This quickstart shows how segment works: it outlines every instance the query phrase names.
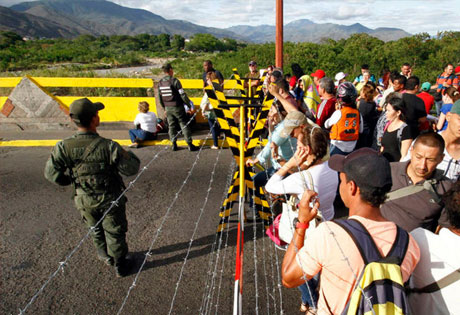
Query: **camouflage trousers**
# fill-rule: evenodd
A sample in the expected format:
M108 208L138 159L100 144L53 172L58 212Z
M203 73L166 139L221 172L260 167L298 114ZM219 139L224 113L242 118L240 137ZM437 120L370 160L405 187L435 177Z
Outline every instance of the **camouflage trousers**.
M126 241L127 223L125 208L125 202L120 201L118 205L112 208L98 225L95 224L99 222L109 207L100 207L96 208L88 207L83 208L78 207L83 220L88 228L94 227L91 233L91 235L94 245L98 251L106 252L107 254L115 259L125 257L128 252L128 246Z
M178 132L182 129L183 134L187 144L191 144L192 140L190 126L188 125L186 126L187 122L187 118L185 110L183 106L181 107L166 107L166 113L168 122L169 134L171 141L176 136ZM178 139L176 138L174 142Z

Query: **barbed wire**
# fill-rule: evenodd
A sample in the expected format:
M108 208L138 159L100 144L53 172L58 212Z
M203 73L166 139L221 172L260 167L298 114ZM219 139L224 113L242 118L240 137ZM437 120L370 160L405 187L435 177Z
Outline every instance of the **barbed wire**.
M366 301L371 309L373 314L375 315L375 311L372 307L371 299L368 297L359 283L358 275L355 274L350 262L348 258L343 250L340 245L334 232L330 228L329 224L325 224L331 234L339 249L344 260L347 264L352 274L355 279L357 286L363 295ZM307 181L305 175L301 169L299 161L297 161L297 169L300 174L303 180L304 191L308 188ZM301 259L297 259L300 265L303 274L302 278L307 282L306 272L305 274ZM307 284L306 286L313 304L315 304L309 285ZM294 242L295 255L298 256L299 250ZM289 218L289 222L293 222L293 218L291 218L290 211L287 211ZM292 151L294 152L294 157L296 151L293 147L292 143L289 142ZM295 230L292 224L289 225L294 236ZM284 183L282 179L283 191L287 191L284 188ZM317 309L315 305L313 305L315 312ZM282 119L281 114L278 112L279 117ZM285 197L287 202L287 196L285 192ZM324 218L322 215L322 220L324 223ZM314 190L314 187L311 187L311 190Z
M104 212L102 216L95 224L95 225L89 228L87 233L84 236L65 258L64 260L58 263L58 267L43 284L36 292L25 306L23 309L19 308L19 314L23 315L27 310L44 290L48 285L67 264L70 259L78 250L82 245L89 237L96 227L104 220L108 213L112 210L114 206L117 206L121 198L125 195L127 191L133 187L135 183L140 177L148 168L158 157L161 153L168 149L166 147L157 153L145 166L141 168L134 180L131 181L128 185L114 201L112 201L108 209ZM196 112L187 123L184 127L185 129L196 116ZM184 130L182 129L173 137L174 141L180 133Z
M255 184L253 180L253 193L252 204L253 226L253 245L254 249L253 250L254 266L254 270L255 292L255 311L256 315L260 314L259 313L259 305L258 301L259 297L258 288L258 283L257 262L258 264L257 255L257 243L256 245L257 237L256 207L255 196ZM253 168L253 173L255 173L254 170Z
M170 205L167 209L165 213L158 229L154 237L151 242L144 259L123 301L121 306L116 314L120 314L124 307L128 299L131 292L136 285L139 278L140 274L144 267L149 256L151 256L151 252L155 243L170 212L187 182L193 172L194 169L198 162L205 143L206 141L204 141L197 154L195 160L190 169L184 181L176 193L174 198ZM208 138L211 133L210 131L207 136L205 140Z
M222 262L221 267L219 281L217 290L217 294L215 306L215 314L218 314L218 310L220 299L220 294L222 286L223 273L225 265L228 249L228 245L230 226L231 225L227 224L226 231L226 238L224 248L224 254L222 258ZM211 301L210 306L211 308L212 306L212 299L213 295L212 294L210 301ZM215 285L214 283L212 292L216 291L215 290ZM217 276L217 266L218 268L217 264L216 267L215 273Z
M203 205L200 210L200 213L195 223L195 227L191 237L185 258L180 271L178 281L177 279L175 291L172 299L170 307L169 314L171 314L177 294L178 289L182 278L183 272L189 256L194 239L196 233L198 229L199 224L205 208L208 202L209 196L212 189L212 185L214 181L214 177L216 170L217 164L219 161L223 146L223 142L215 161L211 174L211 178L208 186L207 193L204 200ZM217 121L215 121L213 127L216 125Z
M274 308L275 312L276 310L275 286L275 280L273 268L273 254L274 253L270 252L270 258L271 264L270 264L272 272L272 290L273 294L271 296L269 292L269 287L267 277L266 261L265 244L265 235L262 235L263 264L265 282L267 306L267 313L269 313L270 307L270 296L272 299L274 304ZM284 312L282 311L282 295L280 278L279 269L279 261L275 251L276 260L275 264L277 268L278 283L276 286L279 290L280 300L280 313ZM265 163L263 172L264 172L267 179L270 177L268 173L267 163ZM270 203L270 210L273 220L274 218L273 207L273 203ZM260 151L263 150L260 141L258 146ZM254 165L252 167L253 173L256 173ZM255 182L254 183L254 189L256 189ZM274 250L275 250L275 246L272 246ZM266 232L263 229L262 233Z
M224 232L222 230L220 233L216 233L216 240L218 236L219 242L218 247L216 253L216 260L214 268L212 268L212 262L209 269L210 279L209 277L210 284L206 283L202 303L199 314L206 314L209 312L211 303L211 292L214 292L214 281L217 274L218 263L219 261L222 243L222 240ZM232 159L227 178L226 188L224 191L221 204L222 204L226 198L228 190L231 185L233 176L233 171L236 165L235 159ZM226 235L225 252L222 260L224 264L226 256L226 250L228 245L229 225L227 223L226 230ZM221 282L219 282L218 297L219 297L221 286ZM217 313L217 307L216 310Z

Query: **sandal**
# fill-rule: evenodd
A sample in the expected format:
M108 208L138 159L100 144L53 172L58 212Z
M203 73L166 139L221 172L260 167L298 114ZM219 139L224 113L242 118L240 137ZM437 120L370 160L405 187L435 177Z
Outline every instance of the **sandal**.
M299 312L305 313L307 315L315 315L317 314L317 310L313 308L312 308L307 304L302 302L299 310L301 311Z
M309 309L309 305L305 303L302 302L300 306L300 312L306 313Z

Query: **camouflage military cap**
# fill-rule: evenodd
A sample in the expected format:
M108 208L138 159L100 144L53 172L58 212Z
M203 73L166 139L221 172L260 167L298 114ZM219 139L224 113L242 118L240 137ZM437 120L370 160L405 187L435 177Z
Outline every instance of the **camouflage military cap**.
M75 122L79 123L81 119L86 120L90 119L100 110L104 109L104 105L99 102L92 103L88 98L82 98L75 101L71 103L69 111L70 116Z

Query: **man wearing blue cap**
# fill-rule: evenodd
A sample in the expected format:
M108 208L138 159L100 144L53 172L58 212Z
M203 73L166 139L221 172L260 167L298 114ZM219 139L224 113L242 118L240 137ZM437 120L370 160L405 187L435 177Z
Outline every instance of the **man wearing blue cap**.
M99 136L96 130L100 122L98 112L104 108L103 103L94 103L86 98L75 100L71 105L69 112L71 120L77 125L78 130L76 134L57 143L53 149L45 167L44 176L49 181L63 186L72 184L74 189L73 197L75 204L88 228L93 228L91 234L99 259L110 265L115 265L116 275L120 277L126 276L130 270L132 262L126 258L128 247L126 241L127 223L125 211L125 204L127 200L124 196L117 200L125 187L120 174L128 176L135 175L139 169L140 161L134 153L125 150L116 142ZM113 203L116 199L118 203Z

